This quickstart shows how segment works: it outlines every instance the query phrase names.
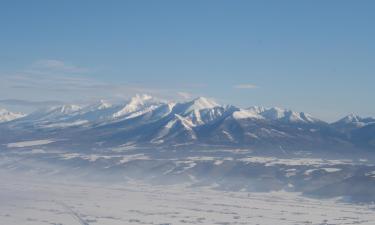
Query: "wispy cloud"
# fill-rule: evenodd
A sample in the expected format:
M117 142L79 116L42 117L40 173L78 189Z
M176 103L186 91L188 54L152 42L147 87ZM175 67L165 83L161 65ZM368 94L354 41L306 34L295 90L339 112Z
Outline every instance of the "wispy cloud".
M238 84L233 86L233 88L238 89L254 89L259 87L253 84L248 84L248 83L246 84Z
M57 101L34 101L15 99L1 99L0 102L0 104L10 105L19 106L24 106L39 107L44 106L42 107L49 106L58 105L63 104L63 102Z
M192 98L192 94L187 92L177 92L178 95L185 99L189 99Z
M39 60L20 70L12 73L0 74L2 82L0 82L0 95L4 99L12 99L32 101L48 101L79 102L90 101L100 99L105 99L119 101L126 99L136 94L142 93L152 95L158 98L176 100L182 100L192 98L191 92L199 88L195 87L196 84L191 84L159 85L151 84L146 81L143 83L132 83L121 81L114 82L99 80L92 77L95 70L78 66L64 62L65 61L46 59L48 60Z
M31 68L37 70L46 70L62 72L69 73L85 73L89 71L88 68L80 67L64 61L53 59L44 59L36 61L32 64Z

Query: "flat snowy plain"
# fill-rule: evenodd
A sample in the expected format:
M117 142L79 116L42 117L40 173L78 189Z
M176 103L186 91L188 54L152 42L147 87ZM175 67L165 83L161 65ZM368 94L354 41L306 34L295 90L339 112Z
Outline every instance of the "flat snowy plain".
M6 173L0 172L0 224L7 225L47 225L93 225L154 224L261 224L272 225L295 224L374 224L375 218L375 209L373 205L360 205L341 202L337 199L313 199L304 197L296 193L281 192L259 193L215 191L208 187L202 188L190 188L180 185L172 185L164 186L142 184L138 182L131 182L121 185L106 185L94 183L83 183L41 179L28 176L12 176Z

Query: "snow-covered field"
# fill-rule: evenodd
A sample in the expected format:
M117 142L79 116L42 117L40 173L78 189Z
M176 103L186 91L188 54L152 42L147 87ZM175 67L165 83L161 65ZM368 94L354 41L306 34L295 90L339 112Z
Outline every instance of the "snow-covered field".
M48 140L41 140L25 141L12 143L8 143L7 146L9 148L19 148L28 147L37 146L46 145L55 142L54 140L50 140L46 139Z
M259 193L215 191L209 188L188 188L181 185L153 186L135 182L119 185L106 185L95 183L85 183L49 180L27 176L14 176L0 172L0 224L7 225L19 225L23 224L34 225L65 225L86 224L111 225L138 224L262 224L271 225L294 224L374 224L375 218L375 209L373 205L358 205L341 202L337 199L328 199L322 200L306 198L296 193L279 192Z

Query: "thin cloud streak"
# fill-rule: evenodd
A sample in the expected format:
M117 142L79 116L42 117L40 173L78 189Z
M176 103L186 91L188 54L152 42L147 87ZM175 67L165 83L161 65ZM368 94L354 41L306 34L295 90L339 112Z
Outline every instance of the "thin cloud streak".
M253 84L236 84L238 85L234 85L233 88L238 89L255 89L259 87Z
M5 99L15 99L31 101L46 101L55 100L67 102L75 102L90 101L98 99L106 99L116 101L120 101L140 93L149 94L159 98L175 100L184 100L192 97L187 86L188 85L198 85L196 84L175 84L172 88L163 86L157 87L144 84L103 82L90 77L90 72L86 74L78 74L74 72L82 71L91 71L88 69L81 69L81 67L73 66L62 61L54 60L42 60L33 63L28 67L18 72L4 74L0 74L2 81L0 84L0 95ZM192 86L190 89L194 89Z
M16 99L0 99L0 104L10 105L19 106L24 106L37 107L41 107L57 105L63 104L65 102L57 101L32 101Z
M41 59L43 60L39 60L33 63L31 67L34 69L48 70L64 72L69 73L84 73L89 72L89 69L71 64L64 61L53 59Z
M189 99L192 98L192 94L187 92L177 92L178 95L185 99Z

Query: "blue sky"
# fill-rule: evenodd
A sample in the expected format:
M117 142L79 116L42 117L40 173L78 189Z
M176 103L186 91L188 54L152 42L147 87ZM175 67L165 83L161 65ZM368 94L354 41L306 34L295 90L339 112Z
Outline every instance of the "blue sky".
M229 103L244 107L253 105L278 106L308 112L320 118L332 121L351 112L366 116L375 116L374 98L375 94L375 1L244 1L201 0L197 1L135 1L24 1L1 1L0 14L0 100L9 99L32 101L85 101L104 98L122 99L137 93L149 93L163 98L186 99L200 95L214 98L225 104Z

